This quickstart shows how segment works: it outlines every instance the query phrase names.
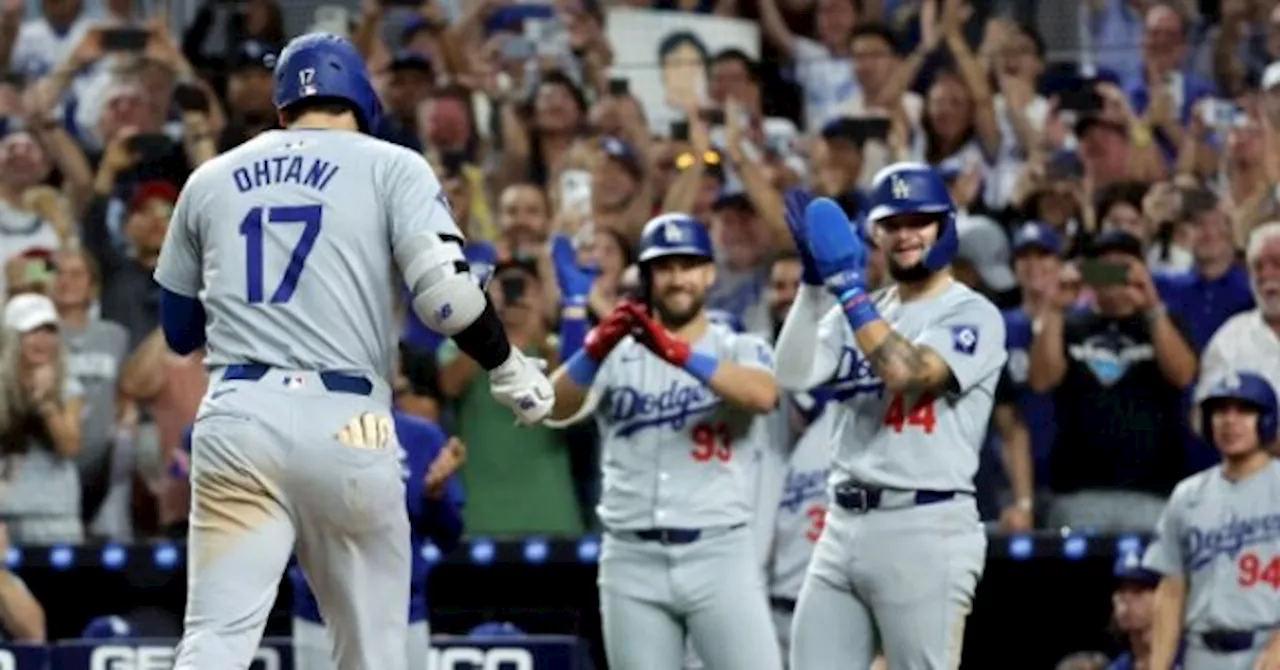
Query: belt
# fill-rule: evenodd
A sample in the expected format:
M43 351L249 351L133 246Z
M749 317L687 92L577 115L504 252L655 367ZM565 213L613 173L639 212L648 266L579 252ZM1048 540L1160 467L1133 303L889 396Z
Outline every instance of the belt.
M1218 653L1231 654L1253 649L1260 633L1270 633L1270 631L1226 631L1220 630L1196 634L1204 647L1209 650Z
M611 531L610 534L620 539L644 542L654 542L665 545L681 545L690 544L701 539L709 539L727 534L732 531L745 527L745 522L729 526L717 527L702 529L690 529L660 528L630 531Z
M315 373L327 391L366 396L371 395L373 388L372 382L363 376L333 371L320 371ZM273 368L263 364L238 364L228 366L223 370L222 381L246 381L255 382L260 380L268 374Z
M834 492L834 501L837 506L844 510L859 514L878 509L895 509L929 504L946 501L969 493L958 491L942 491L920 490L913 491L867 487L852 481L846 481L836 485Z
M788 598L770 596L769 601L772 609L789 613L794 613L797 605L797 600Z

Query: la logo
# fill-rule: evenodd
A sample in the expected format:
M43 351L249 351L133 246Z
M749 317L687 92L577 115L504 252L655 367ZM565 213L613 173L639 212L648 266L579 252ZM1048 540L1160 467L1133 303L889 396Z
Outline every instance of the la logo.
M891 187L893 195L896 199L907 199L910 195L910 190L908 184L900 176L894 175L892 179Z

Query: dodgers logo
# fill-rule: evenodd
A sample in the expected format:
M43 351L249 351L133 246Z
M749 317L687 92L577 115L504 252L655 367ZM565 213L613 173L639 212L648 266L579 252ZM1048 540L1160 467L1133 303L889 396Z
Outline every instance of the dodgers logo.
M794 514L799 512L805 502L826 498L826 484L829 472L826 468L815 470L793 470L788 472L784 486L784 491L780 503L780 509Z
M955 325L950 327L952 337L953 347L956 352L968 355L973 355L979 342L979 332L977 326L967 325Z
M832 391L831 398L836 401L844 401L866 394L883 395L884 384L877 376L869 361L852 347L845 347L842 351L835 378L825 386Z
M717 407L721 400L702 385L681 385L673 381L667 389L658 393L646 393L639 389L623 386L610 389L611 405L609 418L615 426L614 434L619 437L628 437L642 430L665 425L677 430L681 429L693 418Z
M1243 548L1272 541L1280 540L1280 514L1270 514L1244 519L1234 517L1224 524L1215 528L1203 529L1193 526L1187 529L1180 538L1186 564L1190 571L1195 571L1210 565L1216 556L1222 555L1234 560Z
M1089 337L1082 344L1069 346L1069 355L1084 364L1094 375L1101 386L1108 387L1114 385L1124 377L1134 364L1154 358L1154 348L1149 344L1138 344L1126 335L1109 333Z

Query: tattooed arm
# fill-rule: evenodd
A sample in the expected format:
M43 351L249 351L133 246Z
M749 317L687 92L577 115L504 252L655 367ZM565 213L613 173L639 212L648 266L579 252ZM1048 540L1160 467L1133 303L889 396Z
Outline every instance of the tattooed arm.
M945 360L927 345L913 343L896 331L884 320L877 320L864 326L856 332L858 346L866 355L871 366L890 392L911 395L916 395L927 392L956 392L958 388L950 367Z

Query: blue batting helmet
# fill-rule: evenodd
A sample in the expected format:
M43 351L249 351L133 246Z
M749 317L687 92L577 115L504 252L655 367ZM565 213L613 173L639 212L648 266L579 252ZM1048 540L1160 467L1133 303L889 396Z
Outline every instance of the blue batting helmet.
M690 256L703 258L709 261L714 258L713 244L707 228L698 220L686 214L675 213L661 215L650 220L643 229L638 252L638 263L642 266L655 259L668 256Z
M870 191L868 221L872 225L891 217L913 214L935 214L939 216L940 226L936 240L925 253L922 263L929 272L935 272L947 266L958 253L959 243L956 227L956 208L942 176L931 166L918 163L898 163L880 170L875 177Z
M1216 383L1200 400L1201 416L1201 426L1207 442L1214 447L1212 432L1211 415L1216 406L1225 401L1234 401L1243 403L1255 408L1258 412L1257 425L1261 445L1268 445L1277 438L1279 408L1276 394L1268 380L1260 375L1250 372L1233 372L1226 375Z
M325 33L311 33L292 40L279 55L274 72L274 103L278 109L285 109L307 99L331 99L346 102L352 106L362 131L371 133L377 125L382 109L363 58L351 43L339 36Z

